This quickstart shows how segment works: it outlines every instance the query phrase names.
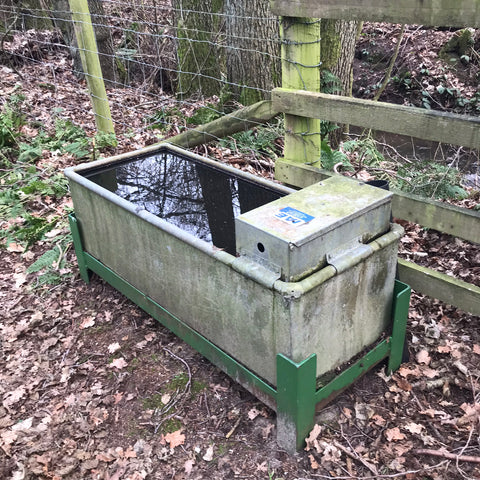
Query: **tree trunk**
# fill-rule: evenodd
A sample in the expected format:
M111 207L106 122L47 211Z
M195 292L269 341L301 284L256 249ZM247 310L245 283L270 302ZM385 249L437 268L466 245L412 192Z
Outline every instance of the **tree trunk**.
M88 0L88 5L94 29L101 68L106 87L116 87L119 78L113 42L108 25L108 19L105 15L102 0ZM70 47L71 52L74 62L74 70L77 76L82 77L84 72L82 67L69 7L68 0L51 0L52 5L51 12L54 24L62 32L65 43Z
M221 40L223 18L217 14L223 10L223 0L173 0L178 41L177 52L178 74L176 84L176 94L181 98L195 93L205 96L219 95L221 88L222 58L218 46Z
M330 84L324 85L323 91L326 93L333 93L346 96L351 96L353 80L353 63L355 51L355 46L360 26L360 22L354 21L332 20L325 20L321 21L321 48L322 70L327 70L337 77L341 85L337 87ZM332 146L337 147L344 135L348 130L348 125L339 125L338 129L331 132L329 136Z
M19 30L23 31L31 29L48 30L52 28L52 22L48 15L48 8L45 10L45 0L0 0L0 20L2 24L2 30Z
M281 77L281 65L279 57L280 52L278 19L272 15L268 0L226 0L225 7L226 18L227 70L227 79L233 99L245 105L249 105L269 97L272 88L280 85Z

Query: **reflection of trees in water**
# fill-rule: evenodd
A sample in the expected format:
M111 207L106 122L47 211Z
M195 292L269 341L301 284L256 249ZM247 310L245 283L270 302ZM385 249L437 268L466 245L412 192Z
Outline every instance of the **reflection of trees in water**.
M201 186L195 170L195 164L166 154L162 154L133 162L119 167L117 173L118 187L117 194L133 203L183 229L195 236L211 243L211 237L206 217L206 213Z
M234 217L242 213L279 198L282 194L203 164L167 154L161 154L150 157L139 159L117 167L115 172L111 170L91 176L91 180L114 192L121 197L162 218L197 237L229 252L235 255L235 240Z

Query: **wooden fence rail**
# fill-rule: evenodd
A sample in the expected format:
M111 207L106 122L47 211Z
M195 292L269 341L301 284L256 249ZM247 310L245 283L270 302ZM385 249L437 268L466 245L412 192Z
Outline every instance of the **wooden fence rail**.
M350 20L363 20L375 22L382 22L416 24L431 26L449 26L458 27L464 25L475 27L480 27L480 3L476 0L403 0L398 1L374 0L271 0L271 8L274 14L281 16L327 18Z
M428 228L452 235L474 243L480 243L480 213L475 211L459 207L442 202L424 198L420 196L395 190L392 205L392 214L396 218L413 222ZM320 181L333 175L334 173L314 167L287 162L280 160L277 163L276 176L286 183L298 187L303 188Z
M272 94L272 98L275 109L292 115L322 119L337 123L349 124L377 130L429 140L479 149L480 145L480 118L469 116L373 101L300 90L275 89Z

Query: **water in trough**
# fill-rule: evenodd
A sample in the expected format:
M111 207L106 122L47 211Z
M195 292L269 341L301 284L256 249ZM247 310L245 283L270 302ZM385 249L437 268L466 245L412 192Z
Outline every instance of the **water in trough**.
M156 215L193 235L234 255L236 254L234 217L282 197L285 193L260 184L255 184L242 177L207 164L196 162L195 160L168 153L159 153L149 156L136 158L127 162L100 170L88 171L84 176L126 200Z

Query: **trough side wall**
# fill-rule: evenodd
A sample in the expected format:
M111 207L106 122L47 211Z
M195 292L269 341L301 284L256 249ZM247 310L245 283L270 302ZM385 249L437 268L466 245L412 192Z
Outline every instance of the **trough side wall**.
M272 385L276 386L276 354L281 353L295 361L301 361L313 353L317 354L318 376L349 360L382 334L389 322L396 261L396 249L400 232L389 233L373 242L372 254L365 260L353 257L350 268L339 274L330 265L300 282L290 283L282 282L259 266L258 279L252 272L257 264L249 265L247 259L234 257L190 236L186 242L183 231L176 236L154 224L163 221L143 210L137 210L121 199L112 203L113 194L100 194L70 180L71 192L83 239L84 249L116 273ZM164 222L167 230L173 228Z

